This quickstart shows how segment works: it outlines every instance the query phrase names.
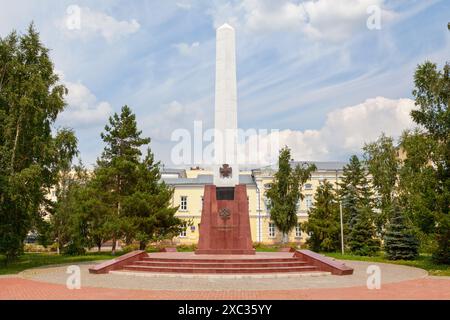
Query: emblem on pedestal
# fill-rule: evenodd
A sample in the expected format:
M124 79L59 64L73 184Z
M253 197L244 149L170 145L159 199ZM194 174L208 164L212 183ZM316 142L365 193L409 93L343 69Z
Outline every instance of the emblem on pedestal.
M227 208L223 208L219 210L219 215L223 220L227 220L230 219L231 213L229 209Z
M227 164L223 164L223 166L219 169L221 178L231 178L232 176L232 168Z

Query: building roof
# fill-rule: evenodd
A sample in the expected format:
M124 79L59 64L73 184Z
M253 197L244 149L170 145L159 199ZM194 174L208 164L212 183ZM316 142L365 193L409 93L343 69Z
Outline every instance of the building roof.
M195 178L168 178L162 177L162 179L166 184L173 185L202 185L213 184L213 175L199 175ZM251 175L247 174L241 174L239 177L239 184L252 185L256 184L255 183Z
M186 170L184 169L166 168L164 168L161 170L161 174L162 176L167 175L176 175L180 178L186 178Z
M343 162L333 161L293 161L292 160L291 165L295 167L298 164L305 164L303 163L310 164L315 164L317 168L318 171L330 171L343 170L343 167L348 163Z

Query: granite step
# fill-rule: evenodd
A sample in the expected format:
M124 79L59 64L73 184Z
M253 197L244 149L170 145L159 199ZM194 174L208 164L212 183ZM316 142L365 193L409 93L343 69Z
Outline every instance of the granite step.
M223 273L231 273L235 274L246 273L274 273L297 272L303 272L318 271L318 267L307 265L303 266L289 267L256 267L237 268L225 267L219 268L197 267L162 267L148 266L138 265L132 264L134 265L128 265L123 268L123 270L132 271L140 271L158 273L208 273L212 274Z
M299 260L295 260L287 262L270 261L267 260L263 262L255 262L251 261L241 262L226 262L228 263L212 262L199 261L193 262L180 261L176 262L156 261L137 261L132 264L137 265L144 266L163 267L184 267L217 268L221 268L225 267L230 268L243 268L252 267L256 268L277 267L290 267L303 266L307 265L307 262Z
M181 259L171 258L161 258L149 257L145 257L140 261L161 262L175 262L177 263L181 261L184 262L190 262L195 263L199 262L218 263L237 263L258 262L262 262L262 263L270 261L271 262L296 262L303 261L295 257L285 258L252 258L242 259L238 258L222 259L199 258L195 259L185 258Z

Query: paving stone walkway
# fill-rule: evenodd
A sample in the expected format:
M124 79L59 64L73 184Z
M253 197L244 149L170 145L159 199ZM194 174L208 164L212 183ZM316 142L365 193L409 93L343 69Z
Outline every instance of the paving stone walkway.
M67 266L31 269L16 276L0 277L0 299L34 299L79 300L104 299L111 300L138 299L175 299L189 300L206 299L240 299L249 300L278 299L298 299L302 300L315 299L439 299L450 300L450 277L429 277L424 270L403 266L377 263L382 273L382 282L381 289L369 290L366 285L367 276L366 271L370 263L349 261L345 263L355 268L355 273L351 276L336 276L328 275L316 277L281 278L250 278L246 279L206 278L142 277L138 276L110 274L106 275L90 275L87 271L90 264L81 264L82 288L78 290L68 290L65 284L68 275L66 274Z

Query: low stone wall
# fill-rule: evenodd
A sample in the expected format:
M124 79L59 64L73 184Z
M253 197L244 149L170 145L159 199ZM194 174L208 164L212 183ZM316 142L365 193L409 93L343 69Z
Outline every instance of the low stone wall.
M126 254L114 259L101 263L90 268L88 272L95 274L103 274L113 270L121 269L125 265L130 264L143 258L148 256L147 252L140 250L134 251Z
M351 268L342 263L309 250L297 250L294 255L294 256L299 258L319 268L319 270L324 271L330 272L334 275L349 275L353 274L353 268Z

